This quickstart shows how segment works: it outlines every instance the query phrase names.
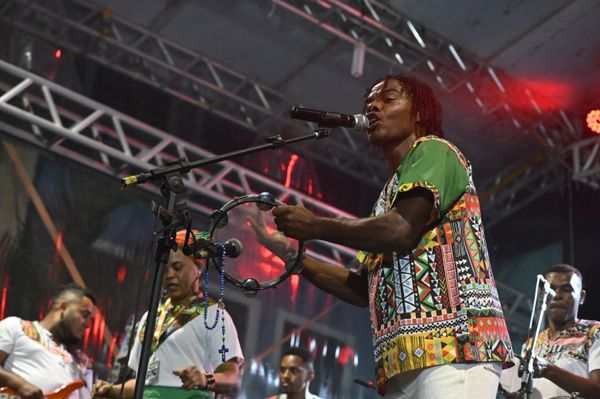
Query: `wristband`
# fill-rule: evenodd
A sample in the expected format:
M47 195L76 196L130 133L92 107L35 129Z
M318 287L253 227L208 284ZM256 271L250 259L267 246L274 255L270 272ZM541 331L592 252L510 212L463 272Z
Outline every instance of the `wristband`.
M205 389L210 390L214 390L216 386L216 381L214 375L214 374L204 371L204 374L206 378L206 384Z

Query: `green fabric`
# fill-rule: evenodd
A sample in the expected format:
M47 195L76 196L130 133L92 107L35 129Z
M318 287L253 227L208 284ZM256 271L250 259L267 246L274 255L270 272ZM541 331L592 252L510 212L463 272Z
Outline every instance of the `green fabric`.
M418 141L397 170L399 188L404 185L408 188L422 187L431 190L435 197L435 202L438 207L435 211L438 218L447 212L456 201L461 197L469 183L469 178L465 167L461 162L455 152L446 144L438 140L428 140L426 141ZM404 191L400 189L392 201L395 202L399 193Z
M208 391L195 389L195 390L186 391L181 388L164 386L146 386L144 389L143 399L208 399L212 398L212 393Z

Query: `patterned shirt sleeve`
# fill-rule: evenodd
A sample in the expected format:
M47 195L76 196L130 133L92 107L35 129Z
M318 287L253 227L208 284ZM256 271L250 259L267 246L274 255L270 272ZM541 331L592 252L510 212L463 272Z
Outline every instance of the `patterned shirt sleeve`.
M588 355L588 372L595 370L600 370L600 325L598 325L592 329L591 339L592 343L589 350Z
M400 193L409 191L418 187L424 188L432 192L434 199L434 208L429 222L432 222L445 214L464 192L469 182L469 178L464 166L460 162L456 153L444 142L437 140L430 140L419 143L409 154L396 173L398 174L398 188L392 201L394 203Z

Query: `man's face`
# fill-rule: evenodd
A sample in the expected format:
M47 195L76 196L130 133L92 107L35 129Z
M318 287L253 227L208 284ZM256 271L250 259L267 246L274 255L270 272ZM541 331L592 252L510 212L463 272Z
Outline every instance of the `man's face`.
M416 133L417 128L416 121L411 115L412 107L412 100L409 94L404 88L401 82L395 79L390 79L377 83L371 90L365 102L365 111L370 123L368 130L368 137L370 142L375 145L380 146L396 145L402 142L408 137Z
M308 370L301 357L294 355L285 355L280 362L280 369L279 373L280 385L284 393L289 394L300 392L306 389L307 384L311 381L314 375L313 371Z
M95 307L91 299L86 296L79 298L75 297L64 301L63 303L59 304L61 311L61 318L58 323L59 339L63 344L77 344L81 340L85 333L86 329L90 327L95 311Z
M585 298L585 291L582 290L582 282L580 278L577 274L570 272L552 272L545 275L552 288L556 291L556 296L549 302L548 309L548 317L553 323L561 325L571 321L575 320L577 316L578 308Z
M169 298L173 301L180 301L185 299L192 295L196 291L194 290L199 273L196 264L192 258L183 254L184 253L180 250L170 252L169 261L163 276L163 288Z

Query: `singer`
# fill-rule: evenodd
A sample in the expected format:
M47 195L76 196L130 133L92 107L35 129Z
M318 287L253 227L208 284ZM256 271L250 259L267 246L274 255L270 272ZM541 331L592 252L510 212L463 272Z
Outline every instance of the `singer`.
M532 398L570 397L575 392L574 397L593 398L600 398L600 321L578 319L578 308L585 302L586 292L582 289L583 281L581 272L573 266L566 264L557 264L548 268L543 274L557 294L548 303L547 319L549 327L539 334L536 348L538 355L534 377ZM502 378L502 384L509 392L520 388L520 380L516 375L518 366L506 371ZM531 345L532 340L524 345L523 358ZM521 398L520 393L509 394L509 398Z
M430 399L495 398L502 366L511 359L512 349L489 261L478 199L473 182L470 164L456 146L442 138L441 107L431 88L414 78L399 75L382 78L368 90L364 109L369 121L367 132L369 141L382 152L390 177L380 194L369 217L353 220L320 217L300 206L282 206L273 210L277 227L286 236L301 240L320 239L359 249L357 269L338 267L305 255L301 259L301 275L318 287L350 303L370 308L378 392L386 398L411 398ZM270 235L255 222L258 237L275 250L282 247L279 237Z
M163 278L163 287L166 297L158 309L157 320L151 348L152 354L149 364L146 385L157 385L175 387L186 389L200 388L224 394L235 394L240 388L240 368L244 359L238 339L236 328L225 309L220 309L217 328L210 329L205 327L206 323L212 325L216 318L218 304L211 300L206 310L203 295L199 289L200 268L204 265L204 260L197 260L183 253L186 231L177 232L176 241L179 249L171 252ZM94 385L93 398L119 399L121 387L98 379ZM144 329L146 313L139 324L129 363L129 367L135 370L138 366ZM135 379L124 382L124 398L132 398L135 390ZM225 346L227 359L223 363L221 353ZM224 322L224 333L220 323ZM192 243L191 236L188 244Z

